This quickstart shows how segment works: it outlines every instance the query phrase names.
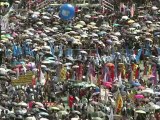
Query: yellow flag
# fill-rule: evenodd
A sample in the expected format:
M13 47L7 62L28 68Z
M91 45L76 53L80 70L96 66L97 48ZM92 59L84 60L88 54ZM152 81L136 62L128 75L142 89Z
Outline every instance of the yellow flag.
M135 97L134 99L135 93L132 91L131 91L128 96L128 97L130 100L130 101L134 103Z
M66 75L67 71L65 67L62 67L61 71L60 72L60 80L65 80L66 79Z
M116 113L119 114L120 114L123 106L123 100L120 92L118 92L116 104Z
M148 75L152 75L152 67L153 66L149 65Z

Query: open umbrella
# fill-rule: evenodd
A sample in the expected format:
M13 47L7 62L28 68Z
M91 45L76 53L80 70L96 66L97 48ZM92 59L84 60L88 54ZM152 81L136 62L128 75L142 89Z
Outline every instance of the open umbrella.
M135 95L136 100L137 99L141 99L145 97L144 96L140 94L139 95Z
M75 111L70 112L74 114L81 115L81 112L77 111L73 110Z
M61 115L65 115L70 114L66 111L59 111L58 114Z
M114 67L114 64L112 63L107 63L106 66L109 67Z
M94 113L97 114L98 117L102 118L106 116L106 114L105 113L101 111L98 111Z
M45 112L40 112L39 115L44 116L49 116L49 114Z
M141 93L147 93L154 94L154 93L153 89L149 88L147 88L143 90L142 89Z
M61 110L57 107L51 107L48 109L52 110L56 110L58 111Z
M142 110L137 110L134 112L142 114L146 114L146 112Z
M92 117L92 120L104 120L102 118L98 117Z
M18 107L19 106L27 107L28 106L27 103L23 102L18 103Z

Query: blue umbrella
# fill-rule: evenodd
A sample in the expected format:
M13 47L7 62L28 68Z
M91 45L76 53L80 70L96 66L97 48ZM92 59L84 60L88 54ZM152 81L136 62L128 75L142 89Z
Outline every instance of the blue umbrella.
M138 82L133 82L132 85L136 87L137 87L142 85Z

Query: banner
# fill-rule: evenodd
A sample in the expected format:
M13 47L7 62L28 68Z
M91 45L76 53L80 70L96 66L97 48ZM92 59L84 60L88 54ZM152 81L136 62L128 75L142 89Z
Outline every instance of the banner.
M67 71L65 67L62 67L62 68L60 72L60 80L66 80L66 73Z
M1 31L7 31L9 27L8 20L8 15L4 16L0 16L1 21L0 19L1 26L0 24L1 28Z
M117 96L116 107L116 113L119 114L120 114L123 106L123 101L120 91L119 91Z
M27 72L26 75L20 75L18 79L14 80L12 80L12 84L15 85L19 85L32 84L32 79L33 73L31 72Z

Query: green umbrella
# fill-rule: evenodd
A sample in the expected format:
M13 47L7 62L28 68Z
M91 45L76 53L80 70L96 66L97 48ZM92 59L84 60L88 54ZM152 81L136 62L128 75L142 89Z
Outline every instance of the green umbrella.
M12 36L9 34L5 34L6 39L7 38L10 38Z
M68 27L67 28L66 26L65 31L72 31L72 28Z
M7 37L5 35L1 35L1 39L3 39Z
M119 24L113 24L113 27L118 27L122 25Z
M90 84L84 84L83 88L84 87L87 87L85 88L90 87L96 87L96 85L92 83Z

